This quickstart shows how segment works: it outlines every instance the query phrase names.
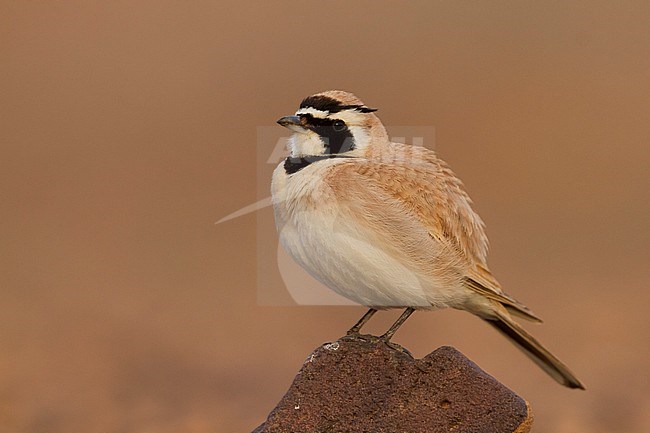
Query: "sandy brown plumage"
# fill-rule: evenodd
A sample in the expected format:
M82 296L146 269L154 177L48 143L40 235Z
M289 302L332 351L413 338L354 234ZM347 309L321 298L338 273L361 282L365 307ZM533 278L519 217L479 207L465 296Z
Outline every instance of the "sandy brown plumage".
M487 265L488 242L482 221L471 207L471 201L462 184L445 162L429 149L389 142L387 133L378 117L355 96L346 92L329 91L306 98L295 116L281 119L280 123L295 131L291 144L292 157L276 168L273 179L273 201L280 238L288 252L311 274L337 292L373 309L407 307L407 311L387 334L388 339L414 309L433 309L449 307L469 311L485 320L510 339L558 382L573 388L584 387L564 365L512 319L511 314L533 321L541 320L524 305L505 293ZM346 149L341 154L331 154L331 142L338 142L336 149ZM356 332L372 314L372 310L352 329ZM288 165L296 163L291 158L299 158L301 164L288 171ZM349 146L341 146L345 139Z

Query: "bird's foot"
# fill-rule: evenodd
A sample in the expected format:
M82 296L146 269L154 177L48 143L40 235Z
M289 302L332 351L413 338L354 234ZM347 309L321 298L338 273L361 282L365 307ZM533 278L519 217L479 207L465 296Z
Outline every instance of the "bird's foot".
M348 331L345 337L342 338L344 338L353 340L372 341L376 341L378 337L368 334L362 334L359 332L354 332Z

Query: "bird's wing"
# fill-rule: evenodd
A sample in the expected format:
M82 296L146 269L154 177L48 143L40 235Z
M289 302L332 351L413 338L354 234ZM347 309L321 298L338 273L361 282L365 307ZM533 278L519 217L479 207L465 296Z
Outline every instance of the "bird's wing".
M537 315L526 306L512 297L502 291L498 282L492 275L489 270L481 265L477 266L469 270L469 275L465 277L464 282L465 286L482 295L488 298L496 301L502 304L510 313L530 321L541 323L542 321Z
M489 271L486 261L488 244L483 222L471 207L471 200L465 191L461 182L454 174L450 168L431 151L420 147L393 144L395 151L390 153L390 158L360 159L337 165L328 175L328 183L339 189L371 188L380 191L397 202L409 218L415 218L424 226L430 237L443 247L453 263L463 262L464 285L468 288L500 303L513 313L533 321L541 321L527 307L504 293L498 282Z
M443 243L451 245L470 263L480 264L486 267L488 244L483 222L471 207L471 200L463 188L462 182L457 178L448 166L431 151L421 147L393 144L390 154L374 158L352 160L345 164L340 164L330 172L329 180L333 182L351 182L344 186L348 188L358 188L365 184L380 189L399 202L426 227L431 237ZM355 179L346 179L354 175Z
M389 254L416 270L434 275L441 275L446 273L460 275L459 264L462 260L456 249L445 248L445 245L436 245L436 240L430 234L428 229L417 216L409 208L405 202L392 195L389 191L364 173L359 164L366 164L350 160L333 166L324 179L328 193L335 197L339 205L339 211L344 219L339 224L343 227L353 219L358 226L357 234L375 246L379 246Z

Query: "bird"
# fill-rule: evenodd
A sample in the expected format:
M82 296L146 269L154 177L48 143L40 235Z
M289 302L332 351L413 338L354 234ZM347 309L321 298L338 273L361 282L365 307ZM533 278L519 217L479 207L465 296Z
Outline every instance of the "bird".
M433 151L424 147L391 142L386 129L375 112L351 92L330 90L305 97L294 114L280 118L277 123L293 132L286 143L290 154L274 170L271 183L272 204L280 243L293 259L313 277L337 293L369 309L347 334L359 335L361 328L379 310L403 308L404 312L380 338L387 342L414 311L452 308L472 313L497 329L559 383L570 388L586 389L570 369L525 330L513 317L541 323L539 317L523 304L504 292L487 265L488 243L484 223L472 207L472 202L462 183L447 164Z

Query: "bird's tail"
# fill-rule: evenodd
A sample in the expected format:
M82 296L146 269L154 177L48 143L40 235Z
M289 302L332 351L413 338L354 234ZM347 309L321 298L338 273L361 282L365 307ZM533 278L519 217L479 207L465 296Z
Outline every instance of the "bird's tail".
M497 310L496 315L490 318L482 318L487 322L494 327L511 341L537 364L554 379L559 383L570 388L574 388L585 389L583 385L571 371L557 358L553 355L540 343L531 335L505 313Z

